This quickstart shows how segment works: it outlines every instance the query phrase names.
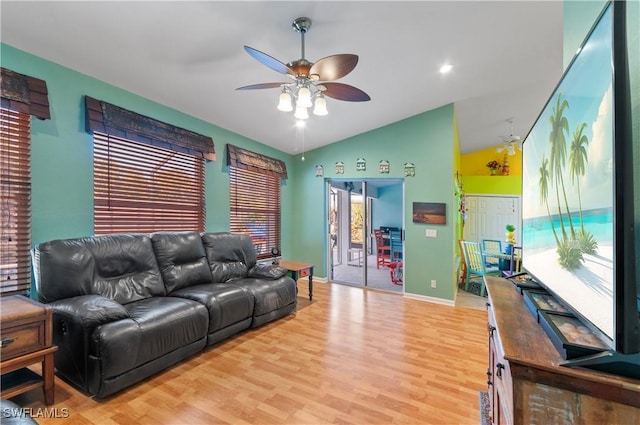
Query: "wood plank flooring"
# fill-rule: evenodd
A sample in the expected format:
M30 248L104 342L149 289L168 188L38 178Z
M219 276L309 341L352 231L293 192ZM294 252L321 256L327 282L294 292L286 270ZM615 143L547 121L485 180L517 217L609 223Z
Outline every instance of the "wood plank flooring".
M486 312L478 309L445 306L406 298L399 295L326 283L315 283L313 303L309 304L304 284L299 284L301 309L294 315L238 335L107 399L95 400L84 395L57 377L54 409L68 409L70 419L36 418L41 425L66 423L81 424L426 424L480 424L478 391L486 389L487 349ZM35 410L45 407L41 391L35 390L12 399L20 405Z

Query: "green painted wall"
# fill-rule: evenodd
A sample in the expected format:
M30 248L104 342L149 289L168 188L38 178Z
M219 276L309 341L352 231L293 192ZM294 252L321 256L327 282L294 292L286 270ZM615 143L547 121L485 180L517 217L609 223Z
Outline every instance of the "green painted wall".
M511 195L521 195L522 191L522 176L466 176L462 179L464 186L464 190L466 194L488 194Z
M299 155L294 163L296 178L293 182L296 203L292 229L296 231L294 245L295 259L316 264L316 275L327 276L326 265L325 182L327 178L404 178L404 163L411 162L415 164L417 176L405 178L404 227L406 231L404 276L406 293L453 300L455 285L452 272L454 268L454 236L457 208L454 199L453 175L454 137L453 105L448 105L398 122L306 153L304 162ZM412 206L413 202L441 202L447 204L447 225L429 225L412 223ZM388 160L391 166L389 175L379 174L379 160ZM366 171L355 171L356 158L364 157L367 162ZM338 160L345 163L345 171L342 176L335 173L335 164ZM425 238L425 231L428 227L438 230L438 238ZM315 176L315 165L324 165L324 178ZM430 279L435 279L438 283L435 289L430 288Z
M289 178L282 184L282 201L283 255L291 255L291 245L293 206L291 181L295 179L296 167L292 166L292 156L276 150L165 106L156 103L98 80L19 50L4 44L0 44L0 55L3 67L47 81L52 119L44 121L32 118L32 244L54 239L93 235L93 205L92 136L84 130L84 94L180 127L213 137L218 160L206 164L206 197L207 231L225 231L229 229L229 184L228 171L225 164L227 142L229 143L286 161Z

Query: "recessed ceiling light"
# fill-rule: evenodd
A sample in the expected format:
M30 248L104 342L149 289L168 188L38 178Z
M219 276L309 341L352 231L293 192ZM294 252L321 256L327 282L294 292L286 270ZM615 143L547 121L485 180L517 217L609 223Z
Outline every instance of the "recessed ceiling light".
M440 69L440 73L445 74L451 71L453 67L451 64L444 64Z

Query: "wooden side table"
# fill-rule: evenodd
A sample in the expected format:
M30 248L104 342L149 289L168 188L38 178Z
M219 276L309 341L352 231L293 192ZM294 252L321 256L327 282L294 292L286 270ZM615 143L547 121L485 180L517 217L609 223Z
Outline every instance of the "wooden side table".
M298 279L308 276L309 280L309 300L312 301L313 287L313 275L314 265L312 264L292 261L286 260L280 260L278 264L282 267L286 268L290 272L292 277L297 284Z
M10 398L33 389L42 387L44 394L45 405L51 405L54 401L54 361L53 356L58 347L52 344L52 313L50 308L36 301L21 295L0 297L0 313L1 359L0 365L1 381L0 394L2 398ZM42 362L42 375L38 375L26 367L39 362Z

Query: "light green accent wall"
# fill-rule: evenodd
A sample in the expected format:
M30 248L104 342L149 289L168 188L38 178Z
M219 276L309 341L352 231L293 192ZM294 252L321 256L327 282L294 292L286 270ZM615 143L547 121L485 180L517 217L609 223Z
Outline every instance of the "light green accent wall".
M405 238L405 261L404 265L405 293L453 300L455 286L451 271L454 267L454 248L457 207L454 201L453 172L454 140L453 105L448 105L306 153L304 162L298 155L294 164L296 178L294 182L295 208L294 223L291 229L295 229L294 254L295 260L315 263L315 275L327 277L326 262L325 181L329 178L404 178L405 186L404 218ZM429 225L412 223L412 208L413 202L446 202L447 225ZM407 161L414 163L416 168L416 177L404 177L404 165ZM379 174L379 160L388 160L391 166L389 174ZM356 158L365 158L367 163L366 171L355 171ZM342 175L335 174L335 164L338 160L344 162L346 172ZM425 238L426 228L437 229L438 238ZM324 178L315 176L315 165L324 166ZM435 279L438 283L435 289L430 288L430 279Z
M587 35L608 1L602 0L591 0L587 1L581 0L564 0L563 7L563 69L566 69L575 55L578 49L582 44Z
M463 179L464 189L466 194L481 194L504 195L521 195L522 191L522 176L464 176Z
M48 240L93 235L93 187L92 136L85 131L84 94L165 122L213 137L218 160L206 164L206 231L227 231L229 227L229 177L225 163L227 142L286 162L289 176L282 184L282 216L283 242L282 251L285 255L291 251L291 245L293 206L291 181L295 179L296 170L292 165L292 156L178 111L151 101L93 78L21 51L5 44L0 44L0 56L4 68L45 80L48 86L51 115L51 120L32 119L32 243L36 244Z

